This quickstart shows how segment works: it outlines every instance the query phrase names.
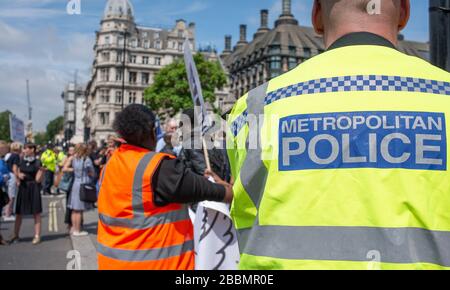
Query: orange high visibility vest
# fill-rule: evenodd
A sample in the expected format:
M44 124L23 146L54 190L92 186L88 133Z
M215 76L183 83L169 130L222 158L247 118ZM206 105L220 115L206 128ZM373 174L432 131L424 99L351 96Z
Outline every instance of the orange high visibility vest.
M193 227L189 216L187 207L179 204L173 204L163 207L157 207L153 201L152 178L161 161L167 158L174 158L169 155L156 153L137 147L125 144L115 151L102 173L100 190L98 202L99 220L98 227L98 265L100 270L116 270L120 269L145 270L194 270L194 256Z

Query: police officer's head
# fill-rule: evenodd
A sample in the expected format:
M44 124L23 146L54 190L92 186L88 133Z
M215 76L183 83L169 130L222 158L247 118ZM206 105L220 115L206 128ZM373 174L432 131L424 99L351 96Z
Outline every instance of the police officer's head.
M407 24L410 14L410 0L315 0L312 15L312 21L316 32L323 35L326 47L330 46L334 41L347 34L354 32L370 32L381 36L389 40L395 45L397 44L398 34Z
M154 113L144 105L134 104L125 108L122 112L118 114L113 124L113 128L119 136L125 140L129 144L144 148L151 150L154 150L156 145L156 136L155 125L156 119Z

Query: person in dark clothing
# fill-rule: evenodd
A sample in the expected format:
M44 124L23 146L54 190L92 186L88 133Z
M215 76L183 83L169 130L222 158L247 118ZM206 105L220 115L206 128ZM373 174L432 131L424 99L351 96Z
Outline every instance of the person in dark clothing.
M14 234L10 241L11 242L15 242L19 240L19 234L23 215L33 215L35 222L35 228L34 226L35 234L32 243L36 244L40 243L41 225L42 202L40 192L41 183L46 169L42 167L39 159L37 159L35 155L36 151L36 146L33 144L26 144L24 147L24 157L21 159L19 167L19 172L18 176L20 181L16 204L16 219L15 223Z
M171 203L185 203L183 204L198 202L205 200L231 202L233 196L231 184L215 184L211 183L203 176L206 170L204 170L202 176L194 172L181 159L165 159L161 163L153 178L152 183L154 191L154 201L156 205L161 206ZM117 133L130 145L154 151L156 144L156 134L154 126L155 115L149 109L141 105L132 105L128 107L117 116L113 126Z
M199 175L203 175L207 168L203 148L195 148L194 143L195 138L199 138L194 131L194 126L195 114L194 109L188 109L183 111L183 114L189 119L191 131L189 140L183 140L183 148L180 153L179 158L194 172ZM208 150L209 159L211 166L211 170L217 174L221 179L227 182L230 182L231 176L230 168L226 150L214 148ZM180 127L183 127L187 124L180 124ZM182 132L185 134L189 132Z
M93 178L95 183L97 182L100 175L101 167L103 164L103 157L97 147L97 143L94 139L93 141L89 142L88 148L89 152L89 158L92 160L94 168L95 174Z

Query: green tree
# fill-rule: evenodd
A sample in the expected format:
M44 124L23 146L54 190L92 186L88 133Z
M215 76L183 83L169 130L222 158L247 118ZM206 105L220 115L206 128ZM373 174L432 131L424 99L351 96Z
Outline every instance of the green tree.
M183 109L192 108L193 104L186 72L185 64L183 59L179 59L162 69L155 77L154 82L150 87L145 90L144 98L147 105L153 110L157 112L161 110L166 110L169 115L173 116ZM203 94L205 101L213 105L215 101L215 89L221 89L226 83L226 76L221 67L220 63L208 61L200 54L195 54L194 59L199 75Z
M45 145L47 142L47 134L44 132L39 132L35 134L34 137L35 144L40 145Z
M10 141L10 130L9 117L11 113L10 111L5 111L0 113L0 140L9 141Z
M63 130L64 126L64 117L62 116L60 116L55 119L49 122L48 126L47 124L46 139L47 141L51 141L54 140L54 137Z

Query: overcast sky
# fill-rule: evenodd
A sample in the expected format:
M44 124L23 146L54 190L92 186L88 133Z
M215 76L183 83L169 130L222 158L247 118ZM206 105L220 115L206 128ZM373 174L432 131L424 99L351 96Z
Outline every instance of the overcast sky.
M0 0L0 112L8 109L22 119L27 120L26 91L26 79L30 80L34 125L35 130L44 130L48 122L63 113L63 103L61 95L66 83L74 79L75 71L78 70L78 80L85 83L90 77L95 31L99 29L99 25L107 0L81 0L81 15L66 15L67 0ZM281 10L281 0L231 0L227 1L211 0L131 0L134 8L137 24L169 28L180 18L196 23L197 44L216 46L219 51L223 49L225 33L233 35L233 44L238 38L240 24L247 24L249 38L259 26L259 9L270 9L270 24L277 18ZM404 33L407 39L422 41L428 41L428 0L414 0L410 25ZM311 26L310 13L313 0L293 0L293 13L302 25Z

